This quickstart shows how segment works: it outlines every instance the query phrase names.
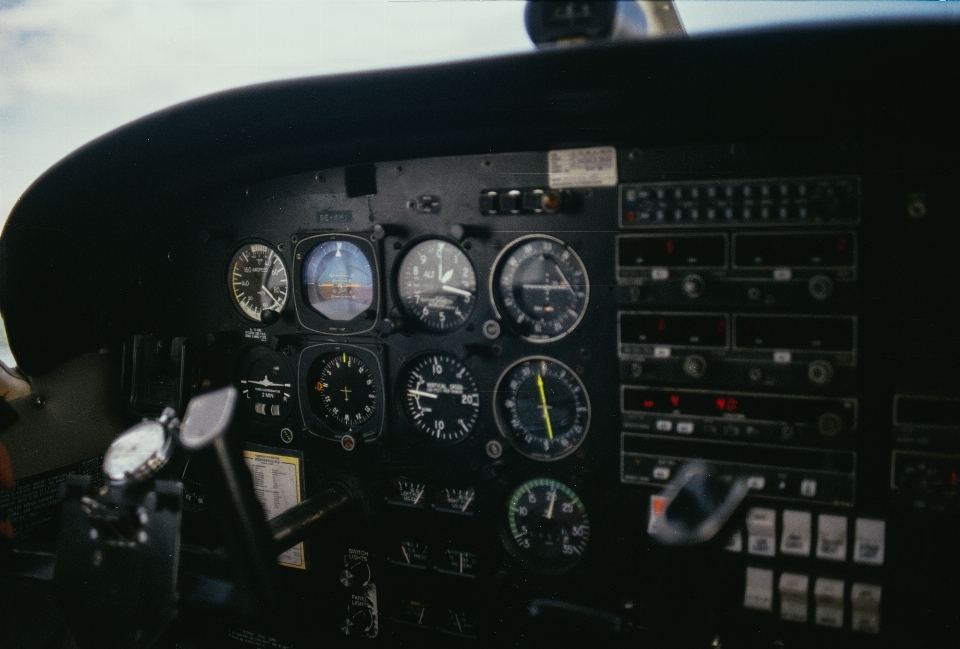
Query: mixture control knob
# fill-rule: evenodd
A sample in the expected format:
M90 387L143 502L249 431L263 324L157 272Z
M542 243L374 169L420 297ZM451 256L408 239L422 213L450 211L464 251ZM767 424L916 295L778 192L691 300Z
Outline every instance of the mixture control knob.
M814 383L821 385L828 383L832 379L833 373L832 365L828 362L819 360L810 363L808 367L808 378Z
M703 278L698 275L690 274L684 280L682 286L683 291L688 297L693 298L699 297L704 293L705 285Z
M810 279L808 285L808 289L812 297L818 300L824 300L832 295L834 288L833 282L828 276L818 275Z
M837 436L841 431L843 427L842 419L836 413L824 413L819 417L817 425L818 431L822 436L832 438Z
M707 366L706 360L703 356L697 355L690 355L685 358L683 364L683 371L689 376L693 378L698 378L702 377L706 370Z

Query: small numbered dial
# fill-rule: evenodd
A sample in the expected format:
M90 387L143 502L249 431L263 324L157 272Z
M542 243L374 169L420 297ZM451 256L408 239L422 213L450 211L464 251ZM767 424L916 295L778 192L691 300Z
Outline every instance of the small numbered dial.
M535 571L547 574L562 573L574 567L580 560L587 548L590 534L590 523L584 504L574 490L559 481L546 478L538 478L523 483L510 496L507 503L507 521L505 541L512 554L528 567Z
M468 318L473 309L476 296L476 275L470 262L462 250L453 243L439 239L428 239L417 244L407 252L399 266L397 284L398 294L404 309L422 328L435 333L448 332L461 326Z
M408 369L402 381L402 400L407 414L416 430L431 439L440 442L456 442L462 440L473 430L478 418L480 407L479 389L475 379L466 366L452 356L445 354L429 354L416 359Z
M235 304L244 316L253 321L260 322L263 310L271 310L279 313L283 311L289 294L287 269L282 259L274 249L262 243L249 243L240 248L232 257L229 268L229 282L231 295Z
M345 352L341 352L318 359L308 375L310 400L313 410L332 428L349 429L362 425L371 419L378 409L375 379L367 365L357 357Z
M585 314L589 295L589 283L585 267L574 251L560 240L542 235L520 238L506 248L495 264L493 284L493 298L498 311L521 336L533 342L548 342L565 336L576 327Z
M515 450L534 460L555 460L569 455L580 445L588 432L590 419L590 403L585 387L574 371L558 361L543 357L532 357L518 362L509 368L500 379L495 392L497 421L502 433Z

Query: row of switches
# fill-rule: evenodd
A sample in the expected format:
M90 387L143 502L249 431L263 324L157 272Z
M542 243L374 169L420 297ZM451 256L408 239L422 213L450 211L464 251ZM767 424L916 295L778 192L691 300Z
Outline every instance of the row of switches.
M835 579L817 578L814 587L814 620L817 625L838 628L843 627L845 615L844 581ZM851 628L857 631L879 633L881 587L875 584L853 583L850 589ZM777 589L780 597L780 618L794 622L807 622L809 618L808 596L810 579L808 575L784 572L780 576ZM749 567L746 571L744 606L755 610L772 611L774 600L774 570Z
M883 565L885 548L885 521L876 519L856 518L854 529L853 562L870 565ZM777 511L771 508L750 508L746 520L748 553L761 556L775 556L777 552ZM782 532L780 536L779 553L783 555L810 556L813 537L812 530L813 515L808 511L784 510L782 514ZM815 554L817 558L836 561L846 561L848 537L848 520L845 516L822 514L817 517L817 536ZM734 540L726 548L738 552L739 544Z

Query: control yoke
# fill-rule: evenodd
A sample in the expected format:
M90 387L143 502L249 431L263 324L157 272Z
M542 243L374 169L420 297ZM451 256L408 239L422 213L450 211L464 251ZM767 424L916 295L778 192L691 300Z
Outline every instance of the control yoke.
M708 542L715 537L732 518L744 500L749 490L745 477L721 473L707 462L697 460L686 463L666 486L658 502L654 503L648 531L655 540L664 545L675 546L693 546Z

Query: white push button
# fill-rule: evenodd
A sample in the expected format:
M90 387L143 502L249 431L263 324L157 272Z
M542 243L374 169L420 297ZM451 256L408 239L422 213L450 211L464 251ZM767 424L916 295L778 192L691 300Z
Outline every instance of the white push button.
M816 556L821 559L837 561L844 561L846 557L847 539L847 518L843 516L821 514L818 518L818 536Z
M783 525L780 552L784 554L800 556L809 556L811 547L811 536L812 516L810 512L790 510L783 510Z
M806 622L808 618L808 607L807 598L809 586L809 579L807 575L792 573L781 573L778 588L780 595L780 617L785 620L800 622Z
M815 605L815 622L819 625L839 628L843 626L844 616L844 602L843 598L844 584L841 580L818 578L815 583L814 591Z
M884 561L885 541L885 522L882 520L857 518L855 528L854 561L860 563L874 565L882 565Z
M669 480L671 473L671 468L664 466L655 467L652 473L652 477L656 480L664 481Z
M694 431L694 422L678 422L676 426L676 432L682 434L692 434Z
M748 512L746 521L747 531L747 547L750 554L765 556L774 556L776 548L776 513L774 509L762 508L751 508Z
M762 491L765 487L765 476L749 476L747 479L747 485L749 489L754 490L760 490Z
M673 429L673 425L672 421L668 420L656 420L656 430L662 432L668 432Z
M747 567L746 572L746 579L744 599L744 607L759 610L772 611L773 597L773 587L774 575L772 570Z
M851 629L858 631L872 633L879 633L880 627L880 608L881 586L870 584L854 583L851 587L850 597L852 614L851 623Z

